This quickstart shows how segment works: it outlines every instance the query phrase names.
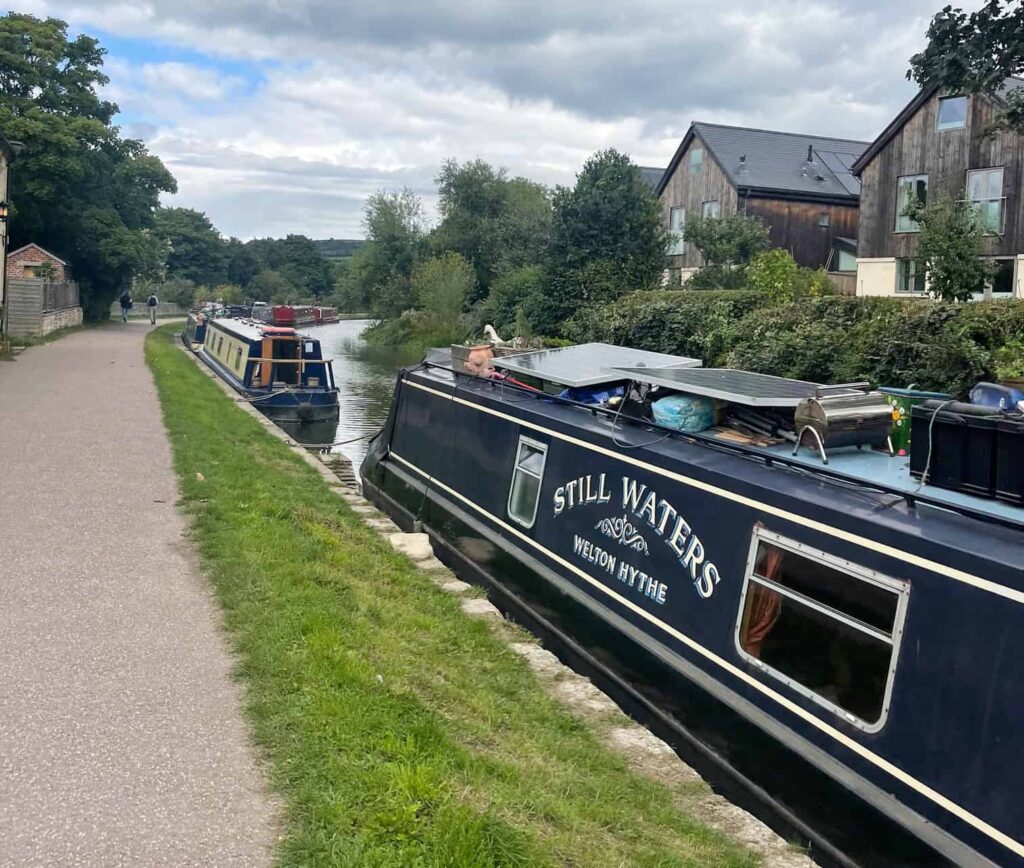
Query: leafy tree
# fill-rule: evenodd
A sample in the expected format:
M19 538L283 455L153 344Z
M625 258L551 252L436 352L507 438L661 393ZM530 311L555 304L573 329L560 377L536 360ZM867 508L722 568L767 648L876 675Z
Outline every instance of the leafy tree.
M558 187L554 193L551 239L545 256L546 290L543 298L532 300L527 313L535 327L543 334L558 335L566 318L582 304L598 299L608 300L630 290L655 286L659 281L664 267L667 238L662 226L659 206L637 167L625 155L611 149L595 153L584 165L573 188Z
M806 297L817 297L832 293L833 289L826 272L822 269L801 268L789 252L780 248L774 248L757 255L748 266L746 283L749 288L765 293L774 303L779 304Z
M200 284L216 284L224 282L227 277L228 249L225 241L204 213L186 208L159 208L156 212L153 234L166 244L166 270L168 276L188 280Z
M905 213L920 225L917 242L917 258L927 277L929 290L934 297L947 301L968 301L974 292L980 292L993 275L993 266L982 257L983 226L972 204L945 196L926 206L915 200L905 209Z
M927 32L928 44L925 50L911 57L907 76L923 86L935 84L949 91L981 93L1002 98L1006 106L993 127L1024 131L1024 89L1004 90L1006 78L1024 73L1024 5L1018 0L988 0L980 9L969 14L958 8L947 6L933 17Z
M157 157L149 154L141 142L122 138L112 122L118 106L100 98L97 91L109 81L101 70L105 52L94 38L81 35L69 41L66 23L55 18L40 19L28 14L10 13L0 18L0 127L8 139L24 142L25 148L11 173L12 216L9 242L15 247L34 240L68 261L81 285L81 297L87 318L107 318L111 302L135 275L159 275L164 254L159 240L149 232L161 192L175 192L176 182Z
M538 300L543 298L545 282L543 270L538 265L524 267L508 273L497 279L492 286L487 298L480 304L476 312L478 323L477 331L482 331L483 325L492 324L501 336L512 330L521 335L518 324L521 320L528 320L527 310L538 305Z
M413 270L425 255L427 245L422 204L418 196L406 188L396 192L380 191L370 196L364 209L364 225L367 235L367 243L351 259L349 272L353 283L351 297L365 303L365 309L382 318L392 318L415 305L410 283Z
M523 178L508 179L506 169L496 169L480 159L460 164L454 160L445 161L437 178L441 222L434 231L431 242L435 250L458 252L474 266L480 295L485 296L495 278L501 274L539 261L550 231L551 206L545 187Z
M158 287L154 287L162 301L173 303L186 307L190 307L195 303L197 296L197 286L190 280L178 278L171 278Z
M475 287L476 278L472 266L458 253L448 252L418 265L413 273L411 281L412 289L420 305L432 320L438 330L452 334L457 331L463 308Z
M260 270L260 262L253 250L237 238L231 237L226 244L227 260L227 277L229 282L247 288Z
M770 245L768 228L760 219L740 214L734 214L721 217L711 217L693 216L685 222L685 239L696 247L706 266L728 266L745 265L758 254L768 249Z
M257 274L251 283L250 288L258 300L282 303L291 300L295 293L295 288L277 271L270 269L265 269Z
M333 274L330 263L322 255L312 240L305 236L292 234L279 242L282 254L282 263L280 267L283 276L305 297L323 298L333 290Z

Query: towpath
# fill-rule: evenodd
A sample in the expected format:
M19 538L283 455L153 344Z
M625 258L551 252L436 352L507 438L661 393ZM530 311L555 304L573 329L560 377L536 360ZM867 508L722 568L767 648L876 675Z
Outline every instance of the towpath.
M0 362L0 865L265 865L279 832L278 811L256 762L214 599L190 554L184 521L175 508L177 488L153 382L142 355L147 323L116 324L70 335L50 345L29 349L13 363Z

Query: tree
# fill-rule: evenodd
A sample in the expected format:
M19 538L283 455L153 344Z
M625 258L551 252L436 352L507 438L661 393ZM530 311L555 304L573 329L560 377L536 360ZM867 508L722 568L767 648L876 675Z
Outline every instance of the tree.
M410 282L413 270L425 255L427 245L422 205L419 198L409 188L394 192L380 191L370 196L364 209L364 225L367 235L367 243L352 258L349 270L354 290L351 297L366 301L366 308L379 318L395 317L415 305Z
M756 255L747 268L746 283L749 288L765 293L774 303L779 304L805 297L817 297L834 292L825 269L812 269L799 266L791 254L782 248L773 248Z
M118 106L97 96L108 80L101 70L105 52L94 38L81 35L69 41L65 21L14 13L0 17L0 127L8 139L21 141L25 146L11 175L10 245L18 246L34 240L67 260L80 283L83 308L90 319L106 318L112 299L138 275L159 275L164 253L158 238L149 232L161 192L175 192L176 182L157 157L150 155L140 141L122 138L112 122Z
M215 285L227 280L228 249L225 241L204 213L186 208L160 208L156 211L153 234L167 245L166 266L167 276L191 281L198 284Z
M455 160L446 161L437 177L441 223L435 228L431 241L435 250L457 252L470 262L475 270L480 296L485 296L495 278L514 269L539 262L550 231L551 207L546 188L524 178L508 179L506 169L497 169L478 159L461 165Z
M250 288L257 300L282 303L292 300L295 293L294 287L277 271L270 269L265 269L257 274L251 283Z
M458 253L448 252L418 265L412 274L411 285L416 298L439 334L454 335L459 331L459 321L465 304L475 288L476 279L472 266Z
M226 244L227 258L227 277L229 282L247 288L260 270L260 262L253 250L237 238L231 237Z
M694 216L687 220L684 231L686 240L695 246L703 259L704 264L687 282L688 287L694 289L732 289L744 287L747 281L746 265L755 257L770 247L768 227L759 219L740 214L734 214L723 217Z
M554 193L551 238L544 260L547 285L543 299L532 299L527 313L538 332L549 335L559 335L563 321L582 304L598 299L609 300L627 291L652 287L659 282L664 268L667 237L662 225L659 205L637 167L623 154L612 149L595 153L584 165L573 188L558 187Z
M925 50L912 57L907 75L922 86L937 85L949 91L980 93L999 98L1004 107L993 128L1003 128L1024 131L1024 90L1005 88L1007 78L1020 75L1024 70L1024 5L1018 0L989 0L978 10L967 15L962 9L947 6L933 17L927 32L928 44Z
M916 200L907 206L905 213L920 226L917 242L917 260L926 275L928 289L935 298L947 301L965 301L970 299L973 293L982 291L994 272L990 263L982 257L983 226L972 204L961 200L955 200L945 196L925 206Z

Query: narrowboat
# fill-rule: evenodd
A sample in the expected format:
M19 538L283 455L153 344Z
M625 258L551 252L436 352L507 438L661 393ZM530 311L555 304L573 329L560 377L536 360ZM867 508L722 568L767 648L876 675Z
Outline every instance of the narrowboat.
M314 325L318 325L335 323L339 321L338 313L336 307L324 306L313 306Z
M320 341L298 333L293 328L273 326L254 320L221 318L208 320L199 356L217 375L272 420L307 424L338 419L339 412L338 395L330 360L323 359Z
M292 327L315 324L314 307L308 305L274 305L271 310L271 320L273 324L279 326Z
M365 495L403 526L428 532L439 557L464 577L494 588L526 589L549 608L594 625L573 635L581 646L606 633L621 641L619 656L654 660L700 702L702 718L735 721L750 743L781 755L775 774L801 767L932 854L923 864L1004 865L1024 863L1024 756L1019 739L1024 715L1024 569L1024 511L1009 498L986 497L933 484L885 441L893 409L862 383L834 387L702 367L694 360L662 358L615 360L615 347L589 346L494 359L504 372L470 377L437 354L399 373L390 414L360 468ZM918 465L952 454L935 421L940 407L916 430L910 447ZM711 410L701 425L682 427L658 406L683 415ZM1007 443L1022 477L1021 442ZM1024 477L1007 485L1019 493Z
M202 347L204 341L207 324L207 316L201 312L189 312L187 319L186 324L181 334L181 338L184 345L189 349L196 352Z

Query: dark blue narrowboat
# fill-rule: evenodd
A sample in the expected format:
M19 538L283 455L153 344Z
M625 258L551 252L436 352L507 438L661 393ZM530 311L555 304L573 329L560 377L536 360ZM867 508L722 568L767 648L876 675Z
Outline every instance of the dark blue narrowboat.
M308 423L337 420L339 413L338 396L330 360L324 359L319 340L298 333L292 328L272 326L259 321L228 318L206 320L204 338L197 354L211 369L262 412L274 421Z
M719 415L729 412L728 372L689 374L682 359L671 376L645 375L642 368L620 369L587 380L587 389L556 394L524 384L531 365L513 367L517 380L474 377L430 360L400 373L387 426L374 440L361 469L365 495L407 528L421 527L455 571L493 587L537 588L669 669L713 713L734 718L761 740L923 843L938 863L1006 865L1024 863L1024 756L1019 739L1024 717L1024 527L1021 507L932 486L910 477L907 458L824 432L800 430L797 455L792 438L743 437L722 423L693 434L663 426L644 413L643 392L653 381L656 394L672 395L667 383L702 382ZM588 403L597 388L626 402ZM865 400L854 387L840 391L852 405Z

